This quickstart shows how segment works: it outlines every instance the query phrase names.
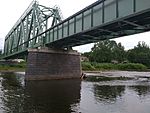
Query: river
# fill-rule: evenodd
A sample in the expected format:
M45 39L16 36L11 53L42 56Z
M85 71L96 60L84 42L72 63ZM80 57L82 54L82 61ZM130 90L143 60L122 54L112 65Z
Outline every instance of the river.
M0 73L0 113L150 113L150 72L139 72L117 71L113 71L112 72L86 73L87 78L83 80L61 80L39 81L24 81L24 72L8 73Z

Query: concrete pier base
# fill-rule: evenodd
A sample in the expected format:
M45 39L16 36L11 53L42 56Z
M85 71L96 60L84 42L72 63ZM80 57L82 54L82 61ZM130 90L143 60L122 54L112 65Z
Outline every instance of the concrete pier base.
M41 49L29 49L28 52L27 66L25 78L27 80L41 80L58 79L75 78L80 78L81 74L80 56L81 55L77 52L72 50L70 51L60 50L56 50L45 48Z

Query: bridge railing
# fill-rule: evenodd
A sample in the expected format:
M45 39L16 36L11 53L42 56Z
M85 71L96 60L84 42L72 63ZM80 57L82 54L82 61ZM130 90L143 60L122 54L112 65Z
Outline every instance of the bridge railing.
M96 2L87 7L73 15L56 25L50 28L41 34L41 35L45 33L46 33L46 38L44 43L47 44L49 44L58 40L60 40L64 38L69 37L76 34L90 30L95 27L100 26L102 26L114 21L118 20L118 19L122 18L138 13L142 11L149 10L150 8L150 4L149 0L143 0L145 1L137 0L100 0Z
M95 38L97 40L101 40L104 36L109 39L110 38L118 37L121 31L122 30L124 34L128 35L136 33L140 32L139 31L135 32L136 28L141 28L138 30L144 31L146 26L138 25L139 20L141 24L141 22L138 18L134 20L125 21L126 19L136 15L139 15L145 12L150 12L150 4L149 0L99 0L66 19L52 27L41 33L31 38L18 46L19 48L20 46L20 50L17 50L16 53L20 52L25 51L30 47L28 47L23 46L37 39L38 38L42 40L41 42L42 44L43 45L50 46L54 46L62 48L69 46L81 45L86 43L88 42L92 42ZM92 30L96 28L96 32L92 33L92 35L90 34L86 37L84 37L84 41L83 44L78 37L78 40L76 37L81 36L83 35L79 35ZM66 37L67 39L74 36L75 36L70 45L70 42L66 43L65 41ZM112 26L106 29L106 26L111 24L113 23L119 23ZM61 41L61 40L65 40L64 43L57 43L55 46L53 43ZM42 45L38 43L34 43L36 44L31 47L38 47ZM131 28L125 31L123 27L125 26L129 28ZM89 41L85 41L89 39L89 37L93 37ZM98 35L95 37L94 33ZM76 44L77 41L81 43ZM118 24L122 24L123 21L123 26ZM142 23L143 25L148 23ZM113 27L116 29L114 31Z

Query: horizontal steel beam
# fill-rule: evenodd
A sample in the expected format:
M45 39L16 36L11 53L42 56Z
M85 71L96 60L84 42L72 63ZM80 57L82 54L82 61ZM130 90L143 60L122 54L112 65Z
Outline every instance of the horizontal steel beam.
M25 17L7 36L5 42L5 56L11 56L11 54L16 54L20 51L40 46L59 47L61 48L69 46L74 46L81 45L101 40L115 38L117 37L130 35L143 32L148 31L150 27L150 21L147 20L150 18L150 4L149 0L99 0L85 8L66 19L58 23L54 21L55 19L59 20L60 15L59 14L53 17L52 26L49 28L47 28L47 18L44 18L45 15L42 16L38 14L42 14L46 11L54 11L56 10L47 9L47 7L40 5L38 6L46 9L44 10L38 10L40 9L32 10L35 9L34 5L31 12L27 15ZM56 14L60 12L52 12ZM40 12L36 14L35 12Z

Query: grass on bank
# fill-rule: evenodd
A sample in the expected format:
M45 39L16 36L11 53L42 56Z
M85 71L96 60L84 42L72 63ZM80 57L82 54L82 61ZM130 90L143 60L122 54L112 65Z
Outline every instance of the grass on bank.
M106 63L102 63L86 62L81 62L83 72L84 71L96 71L111 70L125 70L129 71L129 70L133 71L131 70L136 71L144 71L148 69L145 65L136 63L127 63L123 64L123 63L118 64ZM24 71L26 66L26 62L22 62L14 65L0 65L0 71L20 71L20 70Z
M22 62L17 64L11 65L5 65L1 64L0 67L0 71L21 71L25 70L26 64L25 62Z
M93 71L108 70L126 70L130 71L128 70L142 71L147 70L147 67L145 65L136 63L127 63L123 64L123 63L118 64L106 63L99 63L87 62L83 62L81 63L82 65L82 70L87 71Z

